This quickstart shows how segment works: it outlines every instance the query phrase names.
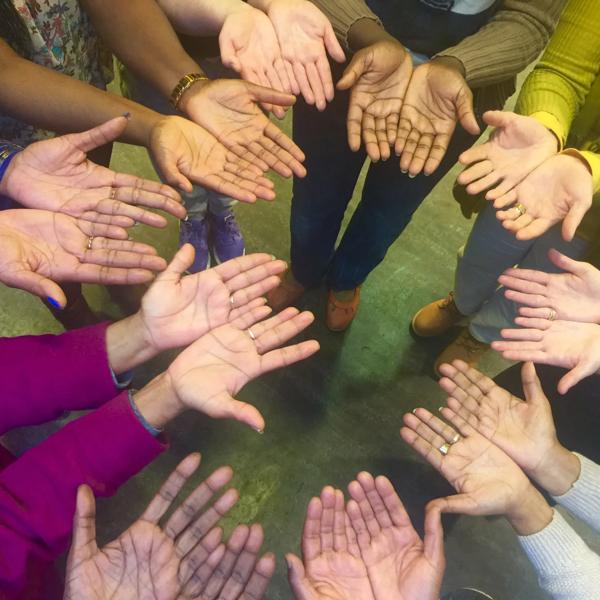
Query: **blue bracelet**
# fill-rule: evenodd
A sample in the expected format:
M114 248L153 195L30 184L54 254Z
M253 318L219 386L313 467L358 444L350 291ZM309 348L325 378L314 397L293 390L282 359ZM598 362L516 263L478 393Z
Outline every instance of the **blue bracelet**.
M129 390L128 395L130 405L132 410L142 425L152 436L157 437L163 430L155 427L150 424L141 413L138 408L135 402L133 395L133 390Z
M12 160L22 149L21 147L14 144L6 143L0 143L0 183Z

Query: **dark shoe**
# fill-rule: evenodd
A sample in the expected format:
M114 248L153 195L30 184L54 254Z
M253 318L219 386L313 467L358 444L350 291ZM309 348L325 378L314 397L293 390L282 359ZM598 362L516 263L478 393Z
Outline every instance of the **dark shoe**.
M463 588L443 595L440 600L494 600L494 598L486 593L476 589L472 588Z
M328 302L326 320L326 325L330 331L339 332L346 330L352 322L357 312L360 301L360 286L351 290L352 295L350 300L345 301L336 296L336 292L332 290L329 291L328 298Z
M458 310L455 303L453 291L447 297L433 302L420 309L415 315L411 324L413 332L420 337L434 337L444 333L461 321L464 317Z
M288 307L296 304L307 289L295 280L290 268L282 277L280 285L267 293L267 299L268 305L272 308L274 312L279 312Z
M465 362L473 368L477 368L480 360L489 349L489 345L479 341L471 335L468 328L464 328L457 338L440 354L435 363L434 370L437 376L441 377L439 370L440 365L446 363L451 364L454 360L459 359Z
M210 267L210 257L208 243L208 223L206 219L190 219L188 218L180 222L179 245L180 247L189 242L195 248L195 258L193 263L189 270L189 273L196 273L205 270Z
M222 263L245 254L244 240L233 211L230 209L222 213L216 214L208 213L208 219L210 227L210 239L213 255L217 264Z

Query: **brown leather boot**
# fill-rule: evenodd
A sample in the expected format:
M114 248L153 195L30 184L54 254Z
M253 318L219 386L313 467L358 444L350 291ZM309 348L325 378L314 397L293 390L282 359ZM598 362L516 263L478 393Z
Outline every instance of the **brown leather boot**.
M299 300L306 290L294 277L290 269L282 276L280 285L266 294L268 305L272 308L274 312L279 312L284 309L295 304Z
M337 297L335 291L329 289L328 297L328 301L326 319L326 324L329 330L336 332L340 332L346 330L353 320L357 312L360 301L360 286L352 290L353 294L350 300L344 301Z
M480 360L489 349L489 345L479 341L471 335L468 328L464 328L455 341L450 344L438 357L434 365L435 374L439 377L443 376L439 372L440 365L446 363L451 364L454 360L459 359L465 362L473 368L477 368Z
M413 318L412 323L412 329L415 334L420 337L434 337L444 333L461 321L465 317L458 310L455 303L453 291L447 297L433 302L420 309Z

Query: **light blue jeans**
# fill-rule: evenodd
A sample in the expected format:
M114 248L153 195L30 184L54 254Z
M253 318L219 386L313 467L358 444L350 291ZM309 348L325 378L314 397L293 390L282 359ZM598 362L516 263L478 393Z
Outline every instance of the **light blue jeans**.
M585 256L589 243L577 236L570 244L562 239L560 224L554 227L541 237L530 241L520 241L510 232L505 229L495 215L495 209L489 203L484 210L478 215L466 245L459 251L458 262L455 278L455 302L459 311L470 318L469 330L472 336L481 342L488 343L501 339L500 330L509 327L515 327L514 320L518 313L518 304L505 298L503 289L497 282L499 276L508 268L515 266L552 273L561 272L548 258L548 250L553 248L574 259L580 259Z
M122 83L121 87L124 95L137 102L162 114L169 115L174 115L178 114L168 101L158 91L125 68L121 68L120 72ZM194 185L192 192L188 193L182 192L183 202L187 210L188 218L202 220L208 212L216 215L228 210L235 203L234 199L198 185ZM215 64L205 65L203 60L202 68L208 73L216 69Z

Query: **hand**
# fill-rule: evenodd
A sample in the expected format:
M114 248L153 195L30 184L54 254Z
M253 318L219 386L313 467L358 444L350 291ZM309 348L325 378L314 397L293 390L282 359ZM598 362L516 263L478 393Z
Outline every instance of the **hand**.
M280 284L280 278L276 276L286 270L286 262L274 260L269 254L253 254L230 260L218 266L192 275L182 276L194 261L194 249L189 243L180 249L164 272L159 275L144 296L138 313L140 325L145 332L145 345L153 348L155 354L167 349L187 346L213 329L234 321L247 312L263 306L266 302L262 296Z
M89 487L83 485L78 489L72 546L68 557L64 596L66 600L96 600L146 597L161 598L213 598L217 596L230 600L237 599L244 591L261 598L275 566L272 555L267 555L256 563L256 555L262 542L261 527L241 527L234 531L226 547L221 543L222 531L214 526L238 502L237 490L230 489L210 506L205 507L231 479L233 473L229 467L220 468L191 492L162 527L159 523L185 484L200 465L200 454L191 454L181 462L137 521L115 540L99 549L96 542L94 497Z
M307 104L314 105L321 111L325 109L327 102L334 98L334 88L327 53L336 61L340 63L345 62L345 55L334 33L330 22L320 10L309 0L270 0L267 13L277 34L286 71L294 94L302 94Z
M285 555L288 566L288 577L296 600L375 600L365 565L362 559L356 536L344 508L344 497L342 492L327 485L322 491L320 498L312 498L308 506L302 538L302 550L303 560L292 554Z
M401 44L394 41L381 41L361 50L355 54L336 87L342 90L351 89L347 121L348 141L351 150L356 151L360 148L361 134L368 155L373 161L386 160L390 157L390 146L395 143L400 112L412 70L412 60Z
M496 341L492 343L492 348L500 352L507 360L528 361L571 369L558 383L558 393L565 394L575 385L585 378L600 371L600 325L567 321L522 317L517 317L514 322L521 327L517 329L505 329L501 331L502 337L509 341Z
M0 281L6 285L19 288L45 299L58 308L66 306L66 297L55 281L74 281L86 283L117 284L147 283L154 277L153 272L164 270L166 263L151 246L131 241L116 240L99 237L113 227L75 219L64 214L30 209L4 210L0 214ZM91 249L87 248L91 239Z
M192 192L192 181L210 189L243 202L254 202L259 198L272 201L275 197L273 183L262 176L264 170L238 157L202 127L181 117L169 116L163 118L155 125L150 134L149 149L152 158L162 176L171 184L187 192Z
M127 240L127 232L123 229L133 226L136 221L155 227L165 227L168 223L163 217L141 207L160 209L178 218L184 218L186 213L177 192L165 185L122 173L118 173L87 160L86 153L118 138L127 126L127 117L118 117L86 132L61 136L31 144L14 157L2 181L0 192L26 207L62 213L98 224L106 224L122 230L116 236Z
M600 271L588 263L576 261L551 248L548 255L553 265L566 272L562 273L547 273L540 271L521 269L507 269L499 279L499 283L506 288L505 295L509 300L525 305L519 309L520 316L540 318L556 317L561 320L600 323Z
M511 190L536 168L557 152L558 144L556 137L545 127L534 118L503 111L487 111L483 116L484 123L495 128L486 142L472 147L461 154L458 162L468 167L457 178L458 183L466 186L467 193L475 195L487 189L486 200L496 201Z
M473 111L473 95L464 78L457 70L434 60L415 67L403 102L395 147L396 155L401 156L400 169L414 177L423 170L426 176L435 171L443 159L458 121L468 133L475 135L481 133Z
M246 81L268 88L291 93L292 89L281 54L277 36L269 18L263 12L241 2L239 9L231 12L227 17L220 31L219 40L221 59L224 65L236 71ZM286 111L282 107L271 105L267 103L263 107L282 119Z
M258 103L267 103L286 107L294 104L295 99L292 95L255 85L244 81L222 79L202 84L198 82L183 95L181 109L194 121L206 129L235 155L265 171L271 168L284 177L290 177L293 173L302 178L307 174L302 164L305 157L301 149L275 125L268 118L259 108Z
M495 384L492 380L458 359L451 364L441 365L440 370L444 376L439 383L441 388L449 394L447 401L448 407L471 425L481 434L500 448L540 485L554 495L561 495L567 492L579 476L580 466L577 458L558 442L550 405L543 391L532 362L525 363L521 371L525 402Z
M504 207L518 202L522 210L515 207L499 210L496 215L506 229L513 232L519 240L529 240L540 236L557 223L563 221L562 236L565 241L572 240L580 223L592 204L593 190L592 176L585 164L578 158L565 154L559 154L548 159L531 173L515 188L496 201Z
M362 472L348 487L352 500L348 503L347 510L353 528L356 534L362 558L366 566L374 597L378 600L437 600L440 596L440 591L445 565L440 509L433 508L427 511L425 522L425 538L423 543L413 527L407 512L389 480L384 477L373 478L369 473Z
M167 376L175 396L180 405L202 412L213 418L232 418L245 423L261 433L264 429L264 419L256 408L233 398L248 382L263 374L308 358L319 349L319 344L313 340L279 348L290 339L308 327L315 318L310 312L299 313L298 309L290 308L263 322L257 322L271 312L268 307L261 307L242 315L233 323L214 329L196 341L179 355L167 370Z

